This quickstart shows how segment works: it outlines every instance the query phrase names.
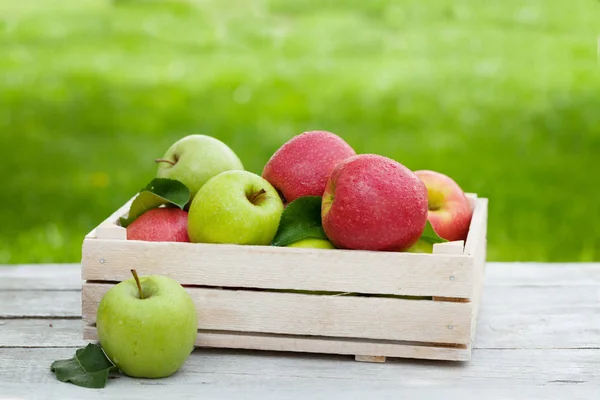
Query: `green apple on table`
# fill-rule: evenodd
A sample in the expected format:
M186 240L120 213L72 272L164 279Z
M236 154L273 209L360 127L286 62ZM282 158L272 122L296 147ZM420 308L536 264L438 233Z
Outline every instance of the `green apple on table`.
M270 183L258 175L247 171L232 170L220 173L207 181L200 189L191 204L188 216L188 234L191 242L212 243L223 243L247 245L269 245L276 234L284 207L281 199L278 193Z
M210 136L197 134L193 134L182 138L171 145L162 158L156 160L158 167L156 177L178 180L187 186L190 191L190 199L194 198L199 189L212 177L222 172L230 170L244 170L243 164L233 150L220 140Z
M141 378L160 378L170 376L182 366L194 348L198 326L198 322L196 308L189 294L177 281L163 275L152 275L140 278L132 269L133 279L125 280L110 288L101 299L97 312L97 330L101 346L109 359L126 375Z

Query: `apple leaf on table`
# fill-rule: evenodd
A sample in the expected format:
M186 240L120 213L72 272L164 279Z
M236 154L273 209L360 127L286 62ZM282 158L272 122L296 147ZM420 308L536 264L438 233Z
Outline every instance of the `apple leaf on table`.
M75 385L88 388L103 388L105 385L110 373L118 369L106 356L100 346L90 343L84 348L77 349L74 357L70 359L54 361L51 366L51 371L54 372L58 380L64 382L70 382Z
M282 214L278 230L272 242L273 246L285 246L303 239L311 238L328 240L322 227L321 212L321 197L317 196L305 196L297 199L289 203Z
M164 178L155 178L144 188L140 192L131 205L127 219L121 216L120 221L121 227L126 227L145 212L151 209L167 204L183 209L189 201L190 197L190 192L186 185L176 180Z

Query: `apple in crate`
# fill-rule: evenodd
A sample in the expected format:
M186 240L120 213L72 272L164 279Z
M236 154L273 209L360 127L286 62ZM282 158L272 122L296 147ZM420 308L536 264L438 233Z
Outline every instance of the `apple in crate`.
M101 299L97 313L97 330L101 346L109 359L126 375L141 378L162 378L172 375L182 366L194 348L197 332L197 313L194 303L187 291L176 281L165 276L155 275L139 278L136 272L132 269L133 279L125 280L110 288Z
M317 238L305 238L292 243L287 245L286 247L301 248L308 248L329 249L336 249L333 245L329 240Z
M402 251L415 244L423 232L427 221L427 190L422 181L410 170L398 162L380 155L370 154L362 154L347 159L339 164L332 173L323 196L322 207L322 222L325 233L332 243L338 248L387 251Z
M439 236L449 241L466 240L473 212L469 201L462 189L453 179L446 175L439 172L428 170L415 171L415 175L421 179L427 188L428 196L428 218L432 227Z
M193 199L200 187L215 175L228 170L243 170L244 168L241 161L231 148L216 138L206 135L194 134L185 137L172 144L161 159L157 159L158 167L156 177L178 180L186 185L190 191L190 199Z
M226 171L212 178L199 190L190 207L188 221L188 233L191 242L210 243L224 243L246 245L269 245L276 234L284 207L280 196L270 183L258 175L247 171Z
M145 212L140 216L126 228L128 240L154 241L163 242L189 242L187 227L188 223L188 213L178 208L155 208Z
M330 174L334 167L341 161L356 154L352 147L341 138L333 133L325 131L309 131L296 136L289 140L274 153L265 166L261 176L267 180L282 194L286 202L290 203L300 197L307 196L322 196Z

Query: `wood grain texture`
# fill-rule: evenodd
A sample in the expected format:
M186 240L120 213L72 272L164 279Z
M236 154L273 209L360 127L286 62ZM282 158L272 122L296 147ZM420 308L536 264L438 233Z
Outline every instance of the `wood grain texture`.
M200 329L244 332L289 334L428 342L469 344L471 325L471 303L434 302L425 300L308 295L301 294L192 288L186 288L197 306ZM97 306L103 295L112 285L104 284L85 284L83 288L83 316L85 321L94 323Z
M389 357L436 360L465 361L469 359L471 354L470 348L457 348L429 345L404 343L400 342L396 343L354 339L338 339L319 337L255 334L249 334L230 332L222 332L200 331L195 342L197 347L282 351L304 353L311 353L355 355L362 356L362 354L384 354ZM90 341L98 341L97 329L92 326L84 326L84 339ZM365 360L372 356L365 356ZM385 358L383 355L378 358Z
M80 290L83 283L81 276L81 264L57 264L35 265L24 265L14 265L0 266L0 291L11 290Z
M486 269L485 282L486 288L490 286L506 286L510 287L523 286L533 287L548 286L565 287L565 290L576 290L572 286L587 286L600 287L600 263L531 263L522 262L518 263L488 263L488 268Z
M597 285L572 286L566 277L565 286L554 285L536 286L486 286L483 294L474 347L478 349L563 348L579 349L588 348L600 348L600 295ZM57 292L44 290L38 291L0 292L0 317L0 323L9 321L1 319L8 315L16 318L42 316L46 318L59 318L63 316L74 318L81 316L81 294L75 291ZM14 328L11 337L18 336L18 325L0 325L0 334ZM490 264L487 271L495 271L504 269L506 264ZM579 267L573 266L573 272L579 271ZM595 268L590 267L590 273L595 273ZM73 342L65 342L65 345L72 346ZM572 279L579 279L575 272ZM546 267L539 266L540 271ZM9 301L8 292L12 295Z
M79 388L57 381L48 368L52 361L71 357L74 349L2 349L0 364L0 384L2 395L20 398L34 394L41 396L49 394L46 398L77 399L100 398L138 399L146 395L150 398L270 399L323 399L343 397L348 399L385 398L435 399L443 393L443 399L484 399L488 400L513 399L596 399L600 385L600 372L597 367L598 350L483 350L476 352L469 364L425 361L389 361L384 364L356 363L351 356L328 356L242 351L209 350L201 349L194 352L179 371L169 378L158 380L146 380L123 377L109 381L104 390L94 390Z
M444 254L455 254L459 255L464 253L464 241L460 241L456 241L440 243L435 243L433 246L433 254L439 255ZM433 301L445 301L464 302L468 302L473 301L469 298L457 298L438 296L432 296ZM480 280L476 281L474 278L473 283L476 284L481 285L484 283ZM455 279L454 275L449 276L450 281ZM475 276L474 270L472 272L473 276ZM474 319L472 323L476 322L476 319ZM474 268L474 261L473 262L472 268ZM473 256L472 260L474 260Z
M387 399L397 399L398 395L414 400L432 400L439 396L439 391L443 391L445 400L559 400L570 399L597 400L597 390L591 385L582 385L575 382L552 382L545 386L520 383L509 385L504 381L490 385L476 384L450 385L445 383L434 388L423 388L418 386L418 382L408 387L389 382L362 380L356 382L324 380L317 378L280 378L276 380L256 379L240 376L223 378L212 377L195 380L195 385L187 384L141 381L132 381L126 378L120 378L111 382L109 387L102 390L92 391L57 383L33 384L27 389L28 397L22 397L24 390L20 384L7 383L2 387L8 399L30 399L43 400L48 399L81 400L104 399L134 400L145 399L176 399L207 398L213 400L303 400L309 399L323 400L341 397L345 399L362 399L366 398Z
M69 400L115 399L124 400L155 399L186 399L204 398L214 400L304 400L308 399L323 400L339 398L357 400L370 398L392 400L400 396L414 400L431 400L439 398L439 392L443 392L445 400L563 400L567 399L588 400L597 400L597 389L591 384L581 384L577 382L549 381L545 386L522 382L510 384L504 380L485 385L479 381L467 382L460 385L451 385L447 382L435 382L433 387L423 387L418 384L426 385L428 381L416 380L410 387L389 381L383 382L366 378L356 381L324 379L317 376L313 377L296 378L288 377L272 379L241 375L224 377L218 374L210 374L180 383L170 378L168 382L132 380L123 376L111 381L107 387L101 390L87 390L58 382L46 383L33 383L25 390L21 384L7 383L2 385L4 399ZM22 396L27 391L27 397Z
M96 228L95 235L96 239L106 239L123 240L127 240L127 230L123 227L112 224L101 224Z
M475 206L464 248L464 255L474 255L479 246L479 242L486 237L486 233L488 210L488 198L477 198L475 201Z
M37 290L29 291L0 291L0 318L21 318L25 317L30 318L34 317L49 318L79 318L81 315L81 291L59 291Z
M482 293L485 289L484 285L487 253L487 225L488 199L479 199L477 205L480 209L479 215L476 220L472 221L471 228L481 233L473 238L471 243L475 242L476 247L473 251L473 273L474 279L473 292L471 297L473 305L472 311L471 336L471 345L475 340L477 332L477 324L479 312L481 305L481 297ZM472 251L465 247L465 252Z
M37 319L0 319L0 348L7 347L20 347L24 348L33 347L83 347L89 342L82 337L83 327L83 322L79 319L57 319L51 318L47 319L41 318Z
M268 246L249 246L109 240L85 239L83 246L83 278L87 280L102 280L121 281L130 277L130 268L136 268L142 275L159 274L166 275L184 284L210 286L350 292L424 296L469 297L472 291L471 258L463 256L319 249L283 248Z
M487 262L485 276L485 287L496 286L507 286L514 287L527 286L531 287L548 286L562 287L581 286L587 286L600 287L600 263L596 262L582 263L551 263L519 262L509 263ZM75 264L0 265L0 290L6 289L11 290L15 289L24 290L40 289L49 290L74 290L81 289L81 264Z
M457 241L438 243L434 243L432 252L437 255L442 254L454 254L459 255L463 254L464 248L464 242L464 240Z
M600 291L598 287L586 286L575 287L569 286L543 286L537 287L523 286L517 287L491 286L484 289L475 340L475 347L482 348L593 348L600 349Z
M475 348L579 348L600 347L600 322L599 303L600 263L575 264L489 263L486 268L486 282L478 324ZM2 288L9 288L36 285L44 290L23 290L20 294L12 293L9 304L8 290L0 290L0 317L10 315L15 317L43 315L53 318L62 316L73 317L81 316L80 295L78 291L58 293L52 292L56 289L76 286L79 281L80 267L75 265L33 267L23 266L0 266ZM45 273L46 279L36 279Z
M159 380L144 380L121 377L110 381L104 390L89 390L58 382L48 367L54 360L72 358L75 348L43 348L58 346L81 346L81 321L57 319L0 319L0 399L92 399L117 398L125 400L143 398L278 399L382 398L439 399L459 400L482 399L490 400L523 399L532 400L597 399L600 385L600 322L599 263L577 264L491 263L486 266L486 286L483 293L474 350L468 363L389 359L385 364L355 363L353 355L343 356L198 348L174 376ZM38 282L24 274L27 269L33 278L41 275L37 267L0 267L1 284L0 297L10 292L13 296L0 298L0 309L9 310L18 318L39 314L56 316L74 313L63 307L72 307L78 316L80 309L80 293L76 291L58 291L66 279L79 279L79 268L72 266L47 267L48 279L36 290L21 289L22 283ZM42 348L26 348L32 339L37 341ZM62 275L62 279L53 279L50 270Z

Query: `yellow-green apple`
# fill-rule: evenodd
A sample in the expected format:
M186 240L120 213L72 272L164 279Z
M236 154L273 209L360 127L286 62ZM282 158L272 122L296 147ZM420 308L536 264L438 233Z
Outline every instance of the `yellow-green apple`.
M433 243L426 240L420 239L417 242L407 249L405 250L406 252L419 253L432 253L433 251Z
M417 242L424 230L427 219L427 191L424 184L408 168L396 161L380 155L370 154L361 154L342 161L333 171L327 184L322 203L322 224L328 238L337 248L389 251L399 251L407 249Z
M194 348L198 326L197 312L194 303L187 291L176 281L166 276L154 275L139 278L133 269L134 278L123 281L112 287L104 294L98 306L97 315L97 331L100 343L108 358L126 375L141 378L162 378L172 375L182 366Z
M286 247L303 248L312 248L329 249L333 249L335 248L329 240L316 238L306 238L287 245Z
M275 152L264 167L262 177L271 183L281 194L288 203L300 197L307 196L322 196L330 174L334 167L341 161L356 154L352 147L341 138L333 133L325 131L309 131L293 137Z
M450 177L442 173L429 170L419 170L414 173L426 185L428 196L428 218L434 231L441 237L449 241L464 240L466 239L472 215L472 210L468 199L459 185Z
M187 186L190 191L190 200L193 199L200 187L215 175L228 170L243 170L244 168L238 156L223 142L211 136L196 134L183 137L171 145L162 158L155 160L158 164L156 177L178 180Z
M188 233L191 242L243 244L250 245L269 245L276 234L284 207L280 196L270 183L258 175L247 171L226 171L212 178L200 189L190 206L188 220Z
M128 240L152 241L167 242L189 242L187 229L188 221L188 213L178 208L168 208L156 208L146 211L126 228Z

